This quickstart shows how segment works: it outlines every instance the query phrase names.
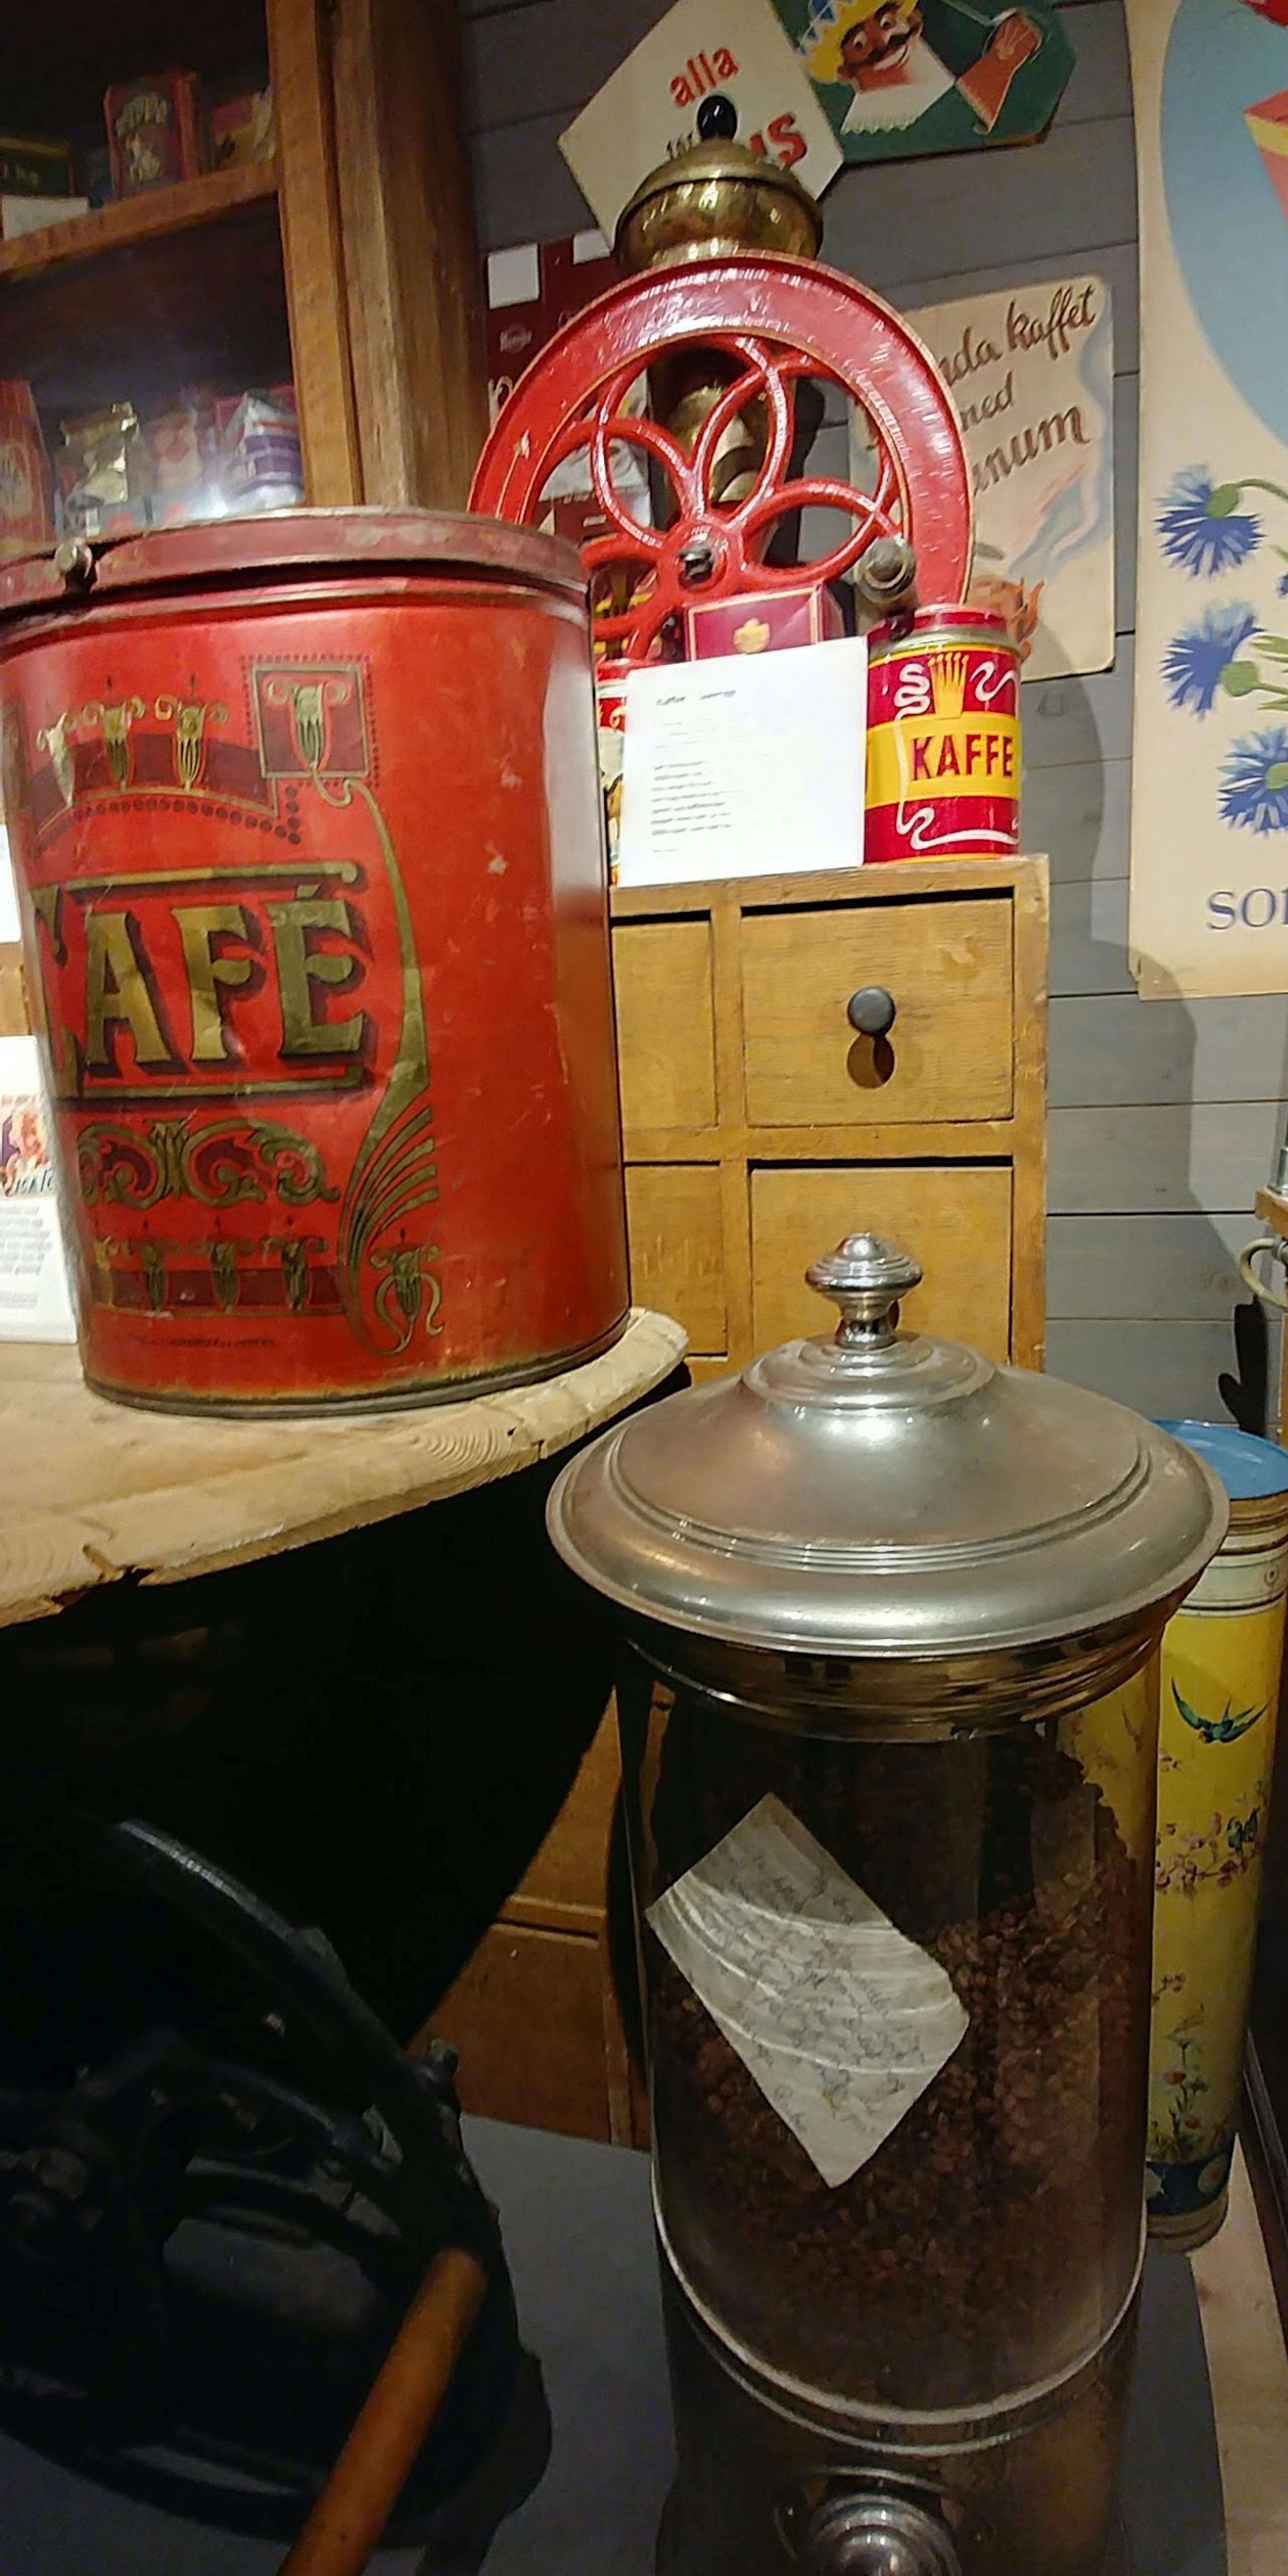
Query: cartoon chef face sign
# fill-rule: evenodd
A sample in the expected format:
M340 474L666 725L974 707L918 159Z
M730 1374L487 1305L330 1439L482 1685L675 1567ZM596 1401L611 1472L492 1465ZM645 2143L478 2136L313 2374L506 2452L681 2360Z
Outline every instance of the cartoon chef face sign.
M837 68L839 76L854 88L854 101L845 119L845 131L872 130L912 124L953 85L952 76L925 40L923 14L916 0L883 0L883 4L853 19L840 33Z
M818 0L800 49L815 81L847 84L854 95L841 127L842 134L900 130L913 126L943 97L957 90L980 126L992 131L1015 73L1042 42L1038 28L1019 8L1002 12L991 22L969 11L972 61L962 63L962 28L954 24L951 0L933 0Z
M845 29L840 41L839 58L842 74L860 91L905 77L914 42L922 35L924 21L915 0L883 0L883 4Z

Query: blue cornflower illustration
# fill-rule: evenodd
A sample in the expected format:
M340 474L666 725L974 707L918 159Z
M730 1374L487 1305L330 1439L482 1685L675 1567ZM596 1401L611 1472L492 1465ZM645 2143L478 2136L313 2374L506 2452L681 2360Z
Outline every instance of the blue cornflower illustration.
M1278 577L1277 590L1279 595L1288 597L1288 569Z
M1173 706L1205 715L1212 709L1227 666L1236 661L1258 625L1255 611L1247 603L1235 602L1209 608L1195 624L1175 636L1162 657L1161 670Z
M1224 821L1263 834L1278 830L1288 830L1288 728L1281 726L1236 741L1221 770L1220 812Z
M1233 507L1239 496L1238 485L1215 486L1204 467L1185 468L1175 476L1157 512L1156 525L1164 553L1171 562L1196 577L1221 574L1242 565L1254 551L1262 533L1259 519Z

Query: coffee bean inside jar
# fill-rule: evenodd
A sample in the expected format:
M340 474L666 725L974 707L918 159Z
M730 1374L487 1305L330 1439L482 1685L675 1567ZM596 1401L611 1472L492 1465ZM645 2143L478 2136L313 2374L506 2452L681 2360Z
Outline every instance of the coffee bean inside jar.
M674 2258L695 2297L774 2373L860 2402L932 2409L985 2403L1064 2369L1098 2340L1129 2296L1140 2250L1142 2038L1148 2018L1149 1845L1129 1850L1108 1795L1048 1725L946 1745L837 1747L748 1729L682 1697L671 1712L650 1816L657 1880L669 1884L742 1819L768 1786L907 1939L941 1964L968 2019L958 2046L873 2155L845 2183L830 2186L654 1933L645 1931L662 2214Z

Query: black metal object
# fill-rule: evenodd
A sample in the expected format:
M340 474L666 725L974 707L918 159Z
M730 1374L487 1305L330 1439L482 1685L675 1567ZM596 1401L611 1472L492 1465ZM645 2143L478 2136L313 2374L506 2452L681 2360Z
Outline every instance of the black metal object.
M893 998L885 989L878 986L865 986L852 993L847 1004L847 1018L853 1028L861 1034L876 1038L885 1035L893 1024L897 1015L897 1007Z
M466 2246L487 2268L491 2287L399 2513L399 2536L417 2536L478 2469L523 2384L537 2421L524 2492L543 2468L549 2430L532 2366L524 2364L497 2222L462 2149L450 2049L410 2062L354 1991L323 1935L288 1923L232 1878L155 1829L43 1808L23 1819L23 1864L107 1889L180 1966L174 1988L194 2000L183 2027L164 2021L130 2032L63 2081L0 2086L0 2421L97 2476L208 2521L289 2533L332 2463L432 2256L444 2245ZM74 2038L70 2027L51 2037L50 2068Z
M611 1644L545 1541L543 1503L558 1460L371 1529L173 1585L104 1584L59 1613L0 1635L6 1766L0 1841L0 2422L101 2480L191 2517L281 2536L329 2469L429 2261L455 2219L451 2053L408 2067L399 2049L428 2019L553 1825L612 1688ZM450 2403L410 2483L391 2538L450 2535L453 2570L542 2475L550 2434L538 2370L521 2352L494 2232L492 2288ZM511 2389L499 2450L485 2443Z

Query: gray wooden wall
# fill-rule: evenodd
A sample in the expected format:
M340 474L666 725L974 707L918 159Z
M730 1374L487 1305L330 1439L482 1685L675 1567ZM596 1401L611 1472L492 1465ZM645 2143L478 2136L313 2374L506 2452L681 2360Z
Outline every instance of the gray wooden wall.
M1234 1368L1232 1312L1244 1296L1232 1257L1254 1231L1248 1212L1277 1150L1288 1078L1288 999L1139 1003L1126 964L1137 451L1138 315L1136 201L1130 78L1122 0L1073 0L1064 8L1078 63L1052 129L1040 145L844 171L826 195L824 256L908 309L979 289L1027 284L1094 268L1111 283L1116 314L1117 656L1112 672L1026 688L1024 847L1049 853L1053 880L1049 1130L1048 1349L1051 1368L1153 1412L1223 1416L1217 1376ZM483 248L567 234L592 220L557 148L557 134L667 5L665 0L464 0L477 209ZM820 434L837 445L827 463L844 467L844 433L838 424Z

